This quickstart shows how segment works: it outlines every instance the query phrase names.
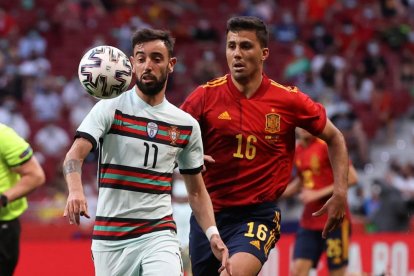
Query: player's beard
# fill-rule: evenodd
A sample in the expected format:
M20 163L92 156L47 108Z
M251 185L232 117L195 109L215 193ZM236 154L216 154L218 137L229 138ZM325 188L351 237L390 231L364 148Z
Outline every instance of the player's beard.
M161 92L164 87L168 77L167 70L163 71L165 72L161 72L161 75L159 79L155 78L157 77L152 74L148 73L145 75L149 75L154 79L152 82L146 83L143 82L142 79L145 74L139 79L136 80L136 84L141 92L146 95L151 96L155 95Z

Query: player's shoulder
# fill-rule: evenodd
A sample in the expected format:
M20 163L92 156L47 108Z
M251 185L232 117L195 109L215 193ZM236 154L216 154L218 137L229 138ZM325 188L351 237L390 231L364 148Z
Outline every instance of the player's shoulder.
M201 88L207 91L212 91L217 90L222 87L226 85L228 81L228 75L223 75L225 76L218 77L207 82L199 86L199 88Z
M299 93L300 92L301 92L298 87L289 85L284 85L277 82L271 79L269 79L270 81L270 88L272 91L286 93L292 94L294 95Z

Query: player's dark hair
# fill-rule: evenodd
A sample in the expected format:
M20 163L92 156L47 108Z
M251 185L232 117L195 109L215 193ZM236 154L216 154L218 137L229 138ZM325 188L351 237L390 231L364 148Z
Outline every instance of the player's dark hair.
M173 52L175 41L170 32L165 30L153 29L143 28L135 32L132 38L132 49L138 44L156 40L160 40L163 41L168 51L169 57L173 56Z
M236 32L245 30L250 31L255 31L258 39L262 48L266 48L268 46L269 38L269 34L268 29L265 23L260 19L256 17L252 16L238 16L230 18L227 22L227 26L226 35L229 32Z

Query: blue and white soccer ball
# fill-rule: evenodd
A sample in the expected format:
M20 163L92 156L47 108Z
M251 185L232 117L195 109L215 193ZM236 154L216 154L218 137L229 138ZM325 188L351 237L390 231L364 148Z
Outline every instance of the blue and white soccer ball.
M132 79L132 66L127 55L117 48L116 47L104 45L95 47L87 51L80 61L78 69L78 75L80 82L85 89L87 93L99 99L110 99L118 96L128 89Z

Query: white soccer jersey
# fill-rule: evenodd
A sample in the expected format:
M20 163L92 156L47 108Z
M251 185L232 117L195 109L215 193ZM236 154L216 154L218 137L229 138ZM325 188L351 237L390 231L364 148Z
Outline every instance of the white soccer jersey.
M99 195L94 228L92 249L98 251L104 251L122 247L143 234L168 229L177 230L172 217L171 196L171 188L173 169L177 163L181 173L200 173L203 163L203 152L200 128L197 121L192 117L166 100L156 106L151 106L144 102L132 89L113 99L99 101L85 118L77 130L77 137L83 137L92 142L95 148L99 145L100 152L98 180L99 188Z

